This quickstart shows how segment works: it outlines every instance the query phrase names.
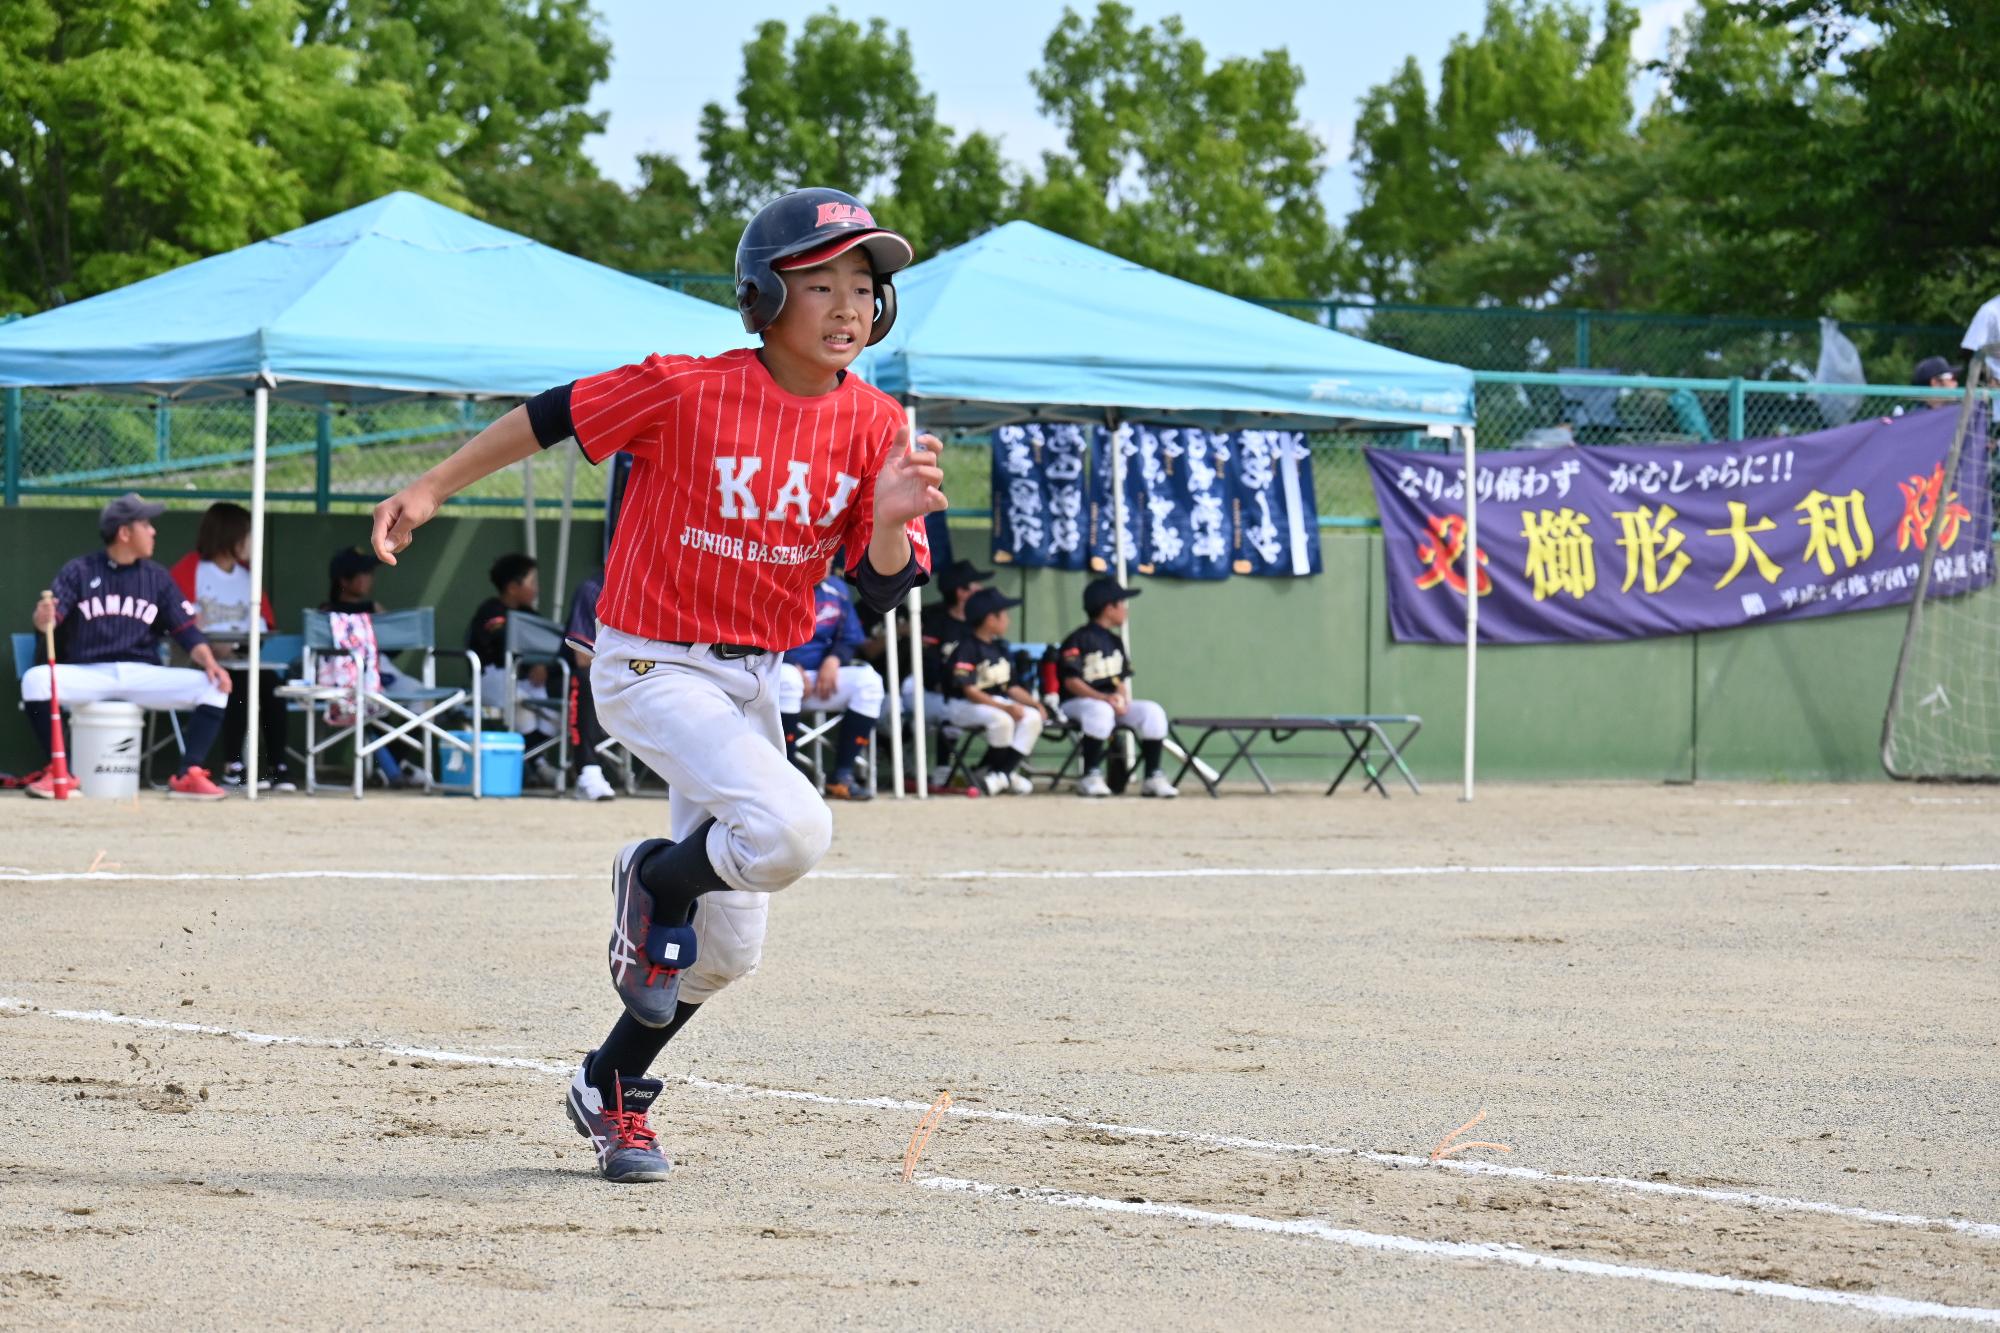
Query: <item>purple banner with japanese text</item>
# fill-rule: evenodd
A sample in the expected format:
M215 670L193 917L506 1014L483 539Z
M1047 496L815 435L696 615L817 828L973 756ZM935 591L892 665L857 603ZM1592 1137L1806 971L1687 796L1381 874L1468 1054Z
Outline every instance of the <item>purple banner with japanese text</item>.
M1592 446L1478 455L1477 552L1467 551L1463 456L1367 450L1383 527L1392 635L1402 642L1463 643L1470 570L1477 570L1481 642L1523 643L1641 638L1805 618L1907 603L1912 598L1934 519L1942 508L1930 596L1951 596L1993 583L1993 513L1985 430L1971 431L1956 477L1947 483L1943 470L1960 413L1954 405L1792 437L1711 445Z

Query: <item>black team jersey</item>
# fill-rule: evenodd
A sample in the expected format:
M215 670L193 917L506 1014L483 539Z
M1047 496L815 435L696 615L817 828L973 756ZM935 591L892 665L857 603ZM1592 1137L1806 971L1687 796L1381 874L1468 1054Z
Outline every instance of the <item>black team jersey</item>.
M1093 689L1107 693L1114 691L1120 681L1131 677L1132 671L1123 641L1115 631L1091 623L1079 628L1064 640L1060 647L1058 663L1059 676L1066 678L1079 678Z
M933 604L922 612L921 633L923 648L923 673L928 688L940 688L947 664L951 661L960 643L971 635L971 630L964 620L950 615L942 604Z
M189 652L208 641L196 626L196 606L185 598L165 567L145 558L126 565L115 564L105 552L101 551L71 560L61 568L51 586L57 604L59 661L72 664L131 662L159 665L161 636L170 635Z
M964 698L966 688L975 688L997 697L1005 697L1008 686L1012 683L1012 654L1005 639L982 641L968 633L951 656L943 681L945 695L949 698Z

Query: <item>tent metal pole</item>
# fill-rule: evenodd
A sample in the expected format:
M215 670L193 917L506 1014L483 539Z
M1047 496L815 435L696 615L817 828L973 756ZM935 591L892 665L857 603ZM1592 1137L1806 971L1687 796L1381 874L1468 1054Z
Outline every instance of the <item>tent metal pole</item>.
M1466 630L1466 685L1463 787L1462 799L1470 803L1474 798L1476 723L1478 604L1480 570L1479 566L1476 452L1474 427L1462 427L1464 444L1466 541L1465 562L1467 587Z
M907 600L910 670L914 685L912 704L912 730L917 800L928 799L928 762L922 651L921 608L919 590L914 587L908 593ZM914 403L907 403L906 412L912 451L917 447L918 420ZM899 774L897 785L900 795L901 783Z
M247 725L244 739L245 793L253 803L257 798L260 773L261 703L261 643L263 623L269 396L271 382L268 373L260 374L253 393L253 462L250 549L250 568Z
M523 551L530 559L538 559L536 537L536 508L533 465L536 460L532 458L522 461L523 475L524 544Z
M570 543L573 523L573 512L578 450L573 442L565 448L565 462L555 569L555 579L551 602L552 618L562 615L567 604Z
M904 758L901 739L901 719L899 655L896 609L892 607L884 613L885 666L887 670L887 704L889 709L891 773L893 798L899 800L904 798Z
M1125 586L1128 573L1124 542L1125 512L1123 452L1118 435L1120 421L1117 409L1106 409L1106 421L1109 440L1108 449L1112 459L1113 527L1116 578L1121 587ZM1122 733L1121 750L1128 773L1135 759L1134 734L1128 730ZM1128 603L1127 620L1120 626L1119 633L1128 664L1131 657L1129 611Z

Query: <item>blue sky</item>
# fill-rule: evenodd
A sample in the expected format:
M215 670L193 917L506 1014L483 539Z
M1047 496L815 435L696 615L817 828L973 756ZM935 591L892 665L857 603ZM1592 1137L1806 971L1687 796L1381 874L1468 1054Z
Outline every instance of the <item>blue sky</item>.
M1177 13L1214 58L1286 47L1307 75L1300 109L1328 150L1325 193L1331 215L1342 219L1358 202L1347 159L1359 99L1411 55L1418 57L1434 90L1438 64L1455 34L1480 27L1486 0L1189 0L1164 4L1127 0L1142 22ZM636 154L662 150L695 167L699 108L711 100L733 107L743 45L760 20L776 17L792 27L827 5L779 0L741 9L722 3L692 5L665 0L595 0L613 45L613 70L591 105L611 114L607 130L587 147L606 175L628 186L636 181ZM976 128L1000 136L1005 154L1018 164L1037 164L1042 150L1061 146L1057 132L1038 116L1026 75L1040 64L1041 46L1063 12L1063 0L1013 0L1000 7L870 0L839 5L841 14L863 21L877 16L908 32L924 84L937 95L941 119L961 132ZM1643 59L1662 53L1666 32L1693 0L1646 0L1635 48ZM1071 0L1080 13L1093 12L1095 0Z

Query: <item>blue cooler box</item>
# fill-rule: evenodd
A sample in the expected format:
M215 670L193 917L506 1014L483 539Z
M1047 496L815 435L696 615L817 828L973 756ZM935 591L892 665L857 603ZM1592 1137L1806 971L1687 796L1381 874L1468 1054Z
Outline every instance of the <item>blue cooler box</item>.
M485 730L480 733L481 796L496 798L518 798L522 795L525 740L519 732ZM438 752L441 762L438 786L448 792L471 795L472 789L472 754L452 746L440 746ZM470 745L472 738L471 731L453 731L446 733Z

